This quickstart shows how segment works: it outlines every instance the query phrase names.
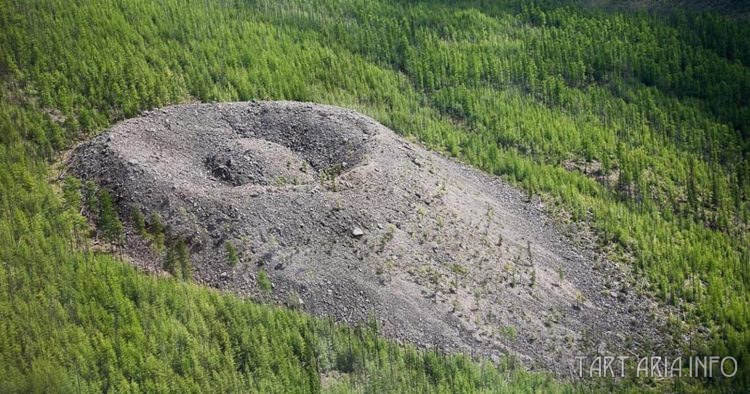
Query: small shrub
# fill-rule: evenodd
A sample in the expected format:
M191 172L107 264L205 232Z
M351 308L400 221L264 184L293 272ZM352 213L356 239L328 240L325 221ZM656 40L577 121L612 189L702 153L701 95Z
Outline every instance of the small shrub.
M269 295L272 289L272 284L268 275L266 271L262 269L258 271L257 280L258 287L265 293Z
M462 276L466 275L468 271L465 267L457 263L455 263L451 266L451 270L454 274Z
M225 248L227 252L228 257L229 265L233 267L236 266L239 261L237 251L235 247L231 241L227 240L226 242L225 240Z
M147 235L145 219L139 207L136 206L132 209L131 218L133 222L133 225L135 229L140 236L145 238Z

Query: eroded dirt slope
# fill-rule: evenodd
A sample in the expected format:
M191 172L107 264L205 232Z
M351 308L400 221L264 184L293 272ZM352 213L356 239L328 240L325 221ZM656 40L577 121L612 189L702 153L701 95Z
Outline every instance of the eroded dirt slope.
M578 234L564 235L544 214L539 203L527 202L523 194L502 181L407 142L382 125L355 112L334 107L294 102L256 102L172 106L121 123L77 149L70 164L77 175L111 189L125 218L137 206L148 216L157 211L173 235L188 240L196 281L244 295L264 298L257 281L258 270L265 270L273 283L271 299L354 324L376 317L386 335L420 345L492 355L512 351L529 365L545 367L567 376L575 355L597 353L626 354L623 345L633 350L657 337L652 316L653 302L637 296L627 275L606 260L576 246ZM158 270L162 259L128 226L128 253L145 269ZM239 264L231 266L224 243L231 242L238 250Z

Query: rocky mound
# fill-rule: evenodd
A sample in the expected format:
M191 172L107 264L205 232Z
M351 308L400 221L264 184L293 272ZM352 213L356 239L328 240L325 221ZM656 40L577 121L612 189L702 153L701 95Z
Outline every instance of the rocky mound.
M121 123L77 149L71 163L76 174L111 190L125 219L136 206L147 216L158 212L172 236L187 240L196 281L251 297L265 297L348 323L362 323L374 315L386 335L420 345L492 355L513 351L530 365L542 366L568 375L577 355L595 352L623 354L623 345L632 347L658 337L651 318L653 303L636 296L632 280L617 267L582 248L578 233L566 236L544 216L540 203L529 203L522 193L497 179L400 139L390 130L361 114L334 107L292 102L257 102L173 106ZM146 269L158 270L163 260L128 224L127 253ZM273 286L268 296L259 283L259 276L268 276ZM237 248L238 261L229 258L227 243Z

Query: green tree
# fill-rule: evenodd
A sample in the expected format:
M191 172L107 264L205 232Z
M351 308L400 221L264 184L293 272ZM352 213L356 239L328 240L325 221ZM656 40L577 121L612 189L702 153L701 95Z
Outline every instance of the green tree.
M131 210L131 217L133 224L136 231L140 236L145 238L148 234L145 219L139 207L135 206Z
M176 247L172 246L166 248L166 254L164 260L162 264L162 268L166 271L172 274L172 276L177 278L182 276L181 266L176 252Z
M164 249L165 245L165 231L164 226L162 222L161 217L157 212L152 212L149 219L149 232L151 236L153 248L158 252L160 252Z
M178 239L175 244L175 248L176 258L179 265L180 271L183 279L187 281L192 280L192 264L189 252L187 248L184 240Z
M124 235L123 230L123 225L120 220L110 194L106 189L101 189L99 193L100 206L98 227L107 241L115 245L118 245L122 243Z

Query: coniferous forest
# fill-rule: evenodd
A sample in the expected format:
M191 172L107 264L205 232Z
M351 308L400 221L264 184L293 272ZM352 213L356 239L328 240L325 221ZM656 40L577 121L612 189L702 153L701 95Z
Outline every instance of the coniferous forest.
M750 24L740 17L673 7L664 9L610 8L577 1L386 1L119 0L115 1L1 0L0 11L0 392L512 392L748 390L750 383L750 45ZM576 382L558 380L542 372L528 372L511 356L497 362L399 345L379 337L375 326L349 328L291 310L231 296L180 279L143 274L122 260L117 246L122 228L110 197L62 174L58 165L73 145L147 109L177 103L277 99L319 102L357 109L405 136L512 182L532 196L540 196L559 221L590 225L607 257L628 267L649 283L649 294L676 312L669 318L675 338L696 330L704 335L685 345L685 354L732 355L740 367L734 378ZM98 233L81 213L85 210L99 212ZM96 238L105 238L113 249L96 247ZM172 259L188 270L178 249Z

